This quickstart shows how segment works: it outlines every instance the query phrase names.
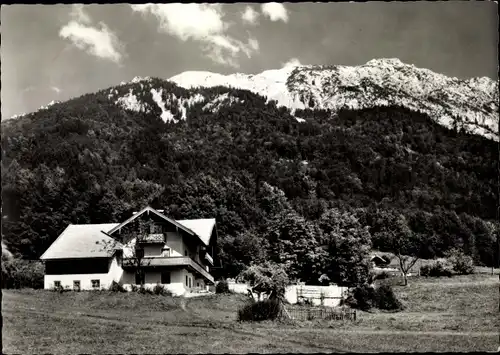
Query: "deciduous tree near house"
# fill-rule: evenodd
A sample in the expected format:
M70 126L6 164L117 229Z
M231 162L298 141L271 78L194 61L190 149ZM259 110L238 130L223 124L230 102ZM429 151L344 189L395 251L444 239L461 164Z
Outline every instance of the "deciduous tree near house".
M149 220L137 219L129 225L125 226L123 230L121 231L120 236L125 245L120 244L114 237L112 241L101 241L106 248L114 249L119 247L122 258L126 258L122 262L128 266L132 266L135 272L136 278L140 280L139 284L143 286L145 282L143 268L151 262L144 258L144 249L137 243L138 239L146 235L150 232L150 227L153 222Z
M348 212L342 212L337 209L330 209L323 214L319 221L319 227L322 232L322 241L324 253L322 253L324 270L329 279L338 284L355 285L359 285L367 282L368 278L369 270L368 256L371 245L371 238L369 233L367 227L362 226L358 219L352 214Z
M271 261L282 265L288 276L293 280L301 280L305 282L317 282L322 273L322 262L325 252L321 247L318 241L317 237L320 233L316 225L306 220L301 216L292 210L285 210L274 218L269 224L266 230L265 237L269 243L269 248L268 255Z
M402 215L388 215L384 225L378 233L383 233L388 247L395 255L399 262L399 266L403 276L404 286L408 285L408 280L407 276L410 270L419 259L424 246L424 239L422 235L414 232L409 228L406 218Z
M255 301L253 294L256 293L260 299L261 294L267 295L266 299L277 299L282 300L284 296L286 286L289 282L288 276L282 266L271 262L267 262L261 265L251 265L240 274L237 278L243 281L248 282L251 288L249 293L252 298Z

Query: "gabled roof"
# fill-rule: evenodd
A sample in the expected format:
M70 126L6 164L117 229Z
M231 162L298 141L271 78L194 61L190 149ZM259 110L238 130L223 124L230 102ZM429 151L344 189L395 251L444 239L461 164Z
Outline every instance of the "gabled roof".
M168 221L189 234L198 237L201 242L208 246L216 223L216 219L202 219L182 220L176 221L167 217L156 210L148 206L122 223L88 224L76 225L70 224L52 244L40 258L42 260L56 259L77 258L108 257L112 255L116 249L123 249L123 244L114 239L110 234L116 231L147 211L153 212L160 217Z
M209 219L201 219L181 220L177 220L177 222L195 232L199 237L205 245L209 245L211 236L216 222L217 221L213 218Z
M118 223L107 223L103 224L90 224L76 225L70 224L52 244L39 259L43 260L54 259L77 258L108 257L112 255L117 248L122 248L123 245L106 234L111 228L117 227Z
M149 211L155 214L161 218L171 223L191 235L196 236L206 245L210 244L209 243L213 228L215 224L215 219L184 220L183 222L188 222L186 223L181 223L181 221L177 221L166 216L162 213L149 206L147 206L140 211L136 213L125 221L123 223L119 224L109 231L108 234L112 234L134 220L141 215ZM207 238L208 229L210 231ZM196 228L196 231L192 229L192 228ZM214 221L212 222L206 222L208 221Z

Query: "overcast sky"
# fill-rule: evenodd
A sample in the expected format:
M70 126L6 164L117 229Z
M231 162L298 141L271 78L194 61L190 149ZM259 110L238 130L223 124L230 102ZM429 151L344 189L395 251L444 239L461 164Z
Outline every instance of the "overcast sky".
M1 6L1 42L2 118L34 110L53 100L63 100L130 80L135 76L152 76L167 78L187 70L204 70L228 74L234 72L257 73L267 69L279 68L291 60L306 64L361 65L374 58L393 58L451 76L466 78L477 76L497 78L498 18L495 2L376 2L354 3L291 3L205 5L201 4L129 5L19 5Z

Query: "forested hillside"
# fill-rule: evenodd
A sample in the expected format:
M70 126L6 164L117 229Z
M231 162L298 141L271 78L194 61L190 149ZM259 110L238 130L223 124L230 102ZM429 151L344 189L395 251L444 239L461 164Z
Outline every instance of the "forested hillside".
M161 111L140 81L80 97L19 118L2 122L2 232L4 241L10 251L25 258L38 258L69 223L100 223L121 221L148 204L177 219L217 217L220 275L234 276L251 262L270 259L284 263L289 260L304 264L303 270L288 270L296 276L320 275L326 259L321 250L332 223L343 230L357 228L359 235L353 245L366 239L377 249L390 249L380 231L393 217L403 215L412 231L425 239L427 247L422 253L427 257L439 256L452 247L460 247L480 264L491 265L496 261L498 158L498 143L483 137L450 130L437 124L425 114L395 106L357 110L341 110L332 116L328 111L296 110L295 116L305 118L302 123L284 109L251 92L221 87L185 89L155 78L151 83L162 95L175 119L163 121ZM146 93L136 97L144 104L141 110L125 109L112 100L110 94L122 96L131 91ZM204 99L181 103L197 95ZM167 101L166 92L176 99ZM218 100L224 93L229 100Z

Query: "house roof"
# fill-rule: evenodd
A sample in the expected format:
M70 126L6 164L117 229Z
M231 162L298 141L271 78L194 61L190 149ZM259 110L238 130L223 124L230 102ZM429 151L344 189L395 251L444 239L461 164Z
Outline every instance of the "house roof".
M199 219L181 220L177 220L177 222L196 233L205 245L209 244L212 233L216 223L216 220L213 218L209 219Z
M173 224L186 232L191 235L196 236L206 245L208 245L211 237L212 231L215 225L215 219L206 219L184 220L179 220L177 221L166 216L162 213L155 209L149 206L147 206L140 211L136 213L132 216L122 223L118 224L107 233L111 234L115 232L129 223L141 215L149 211L155 214L161 218Z
M376 254L377 255L373 255L370 259L370 261L374 262L387 263L387 260L385 259L381 256Z
M44 260L51 259L76 258L109 257L117 247L122 249L123 245L114 239L107 235L107 232L119 224L117 223L106 223L104 224L88 224L76 225L70 224L59 236L45 252L40 259Z
M176 226L182 229L186 232L192 235L195 235L195 233L187 228L183 226L176 221L166 216L160 212L149 206L147 206L123 222L117 225L109 231L109 235L120 229L144 213L149 212L151 212L164 219L170 222Z
M42 260L54 259L77 258L108 257L112 255L115 249L123 248L122 244L109 235L147 211L152 212L190 234L199 238L201 242L208 246L216 223L215 219L203 219L181 220L177 221L169 218L156 210L148 206L122 223L88 224L76 225L70 224L52 244L40 258ZM147 235L148 242L156 242L161 237L163 241L163 236L159 234L157 235Z

